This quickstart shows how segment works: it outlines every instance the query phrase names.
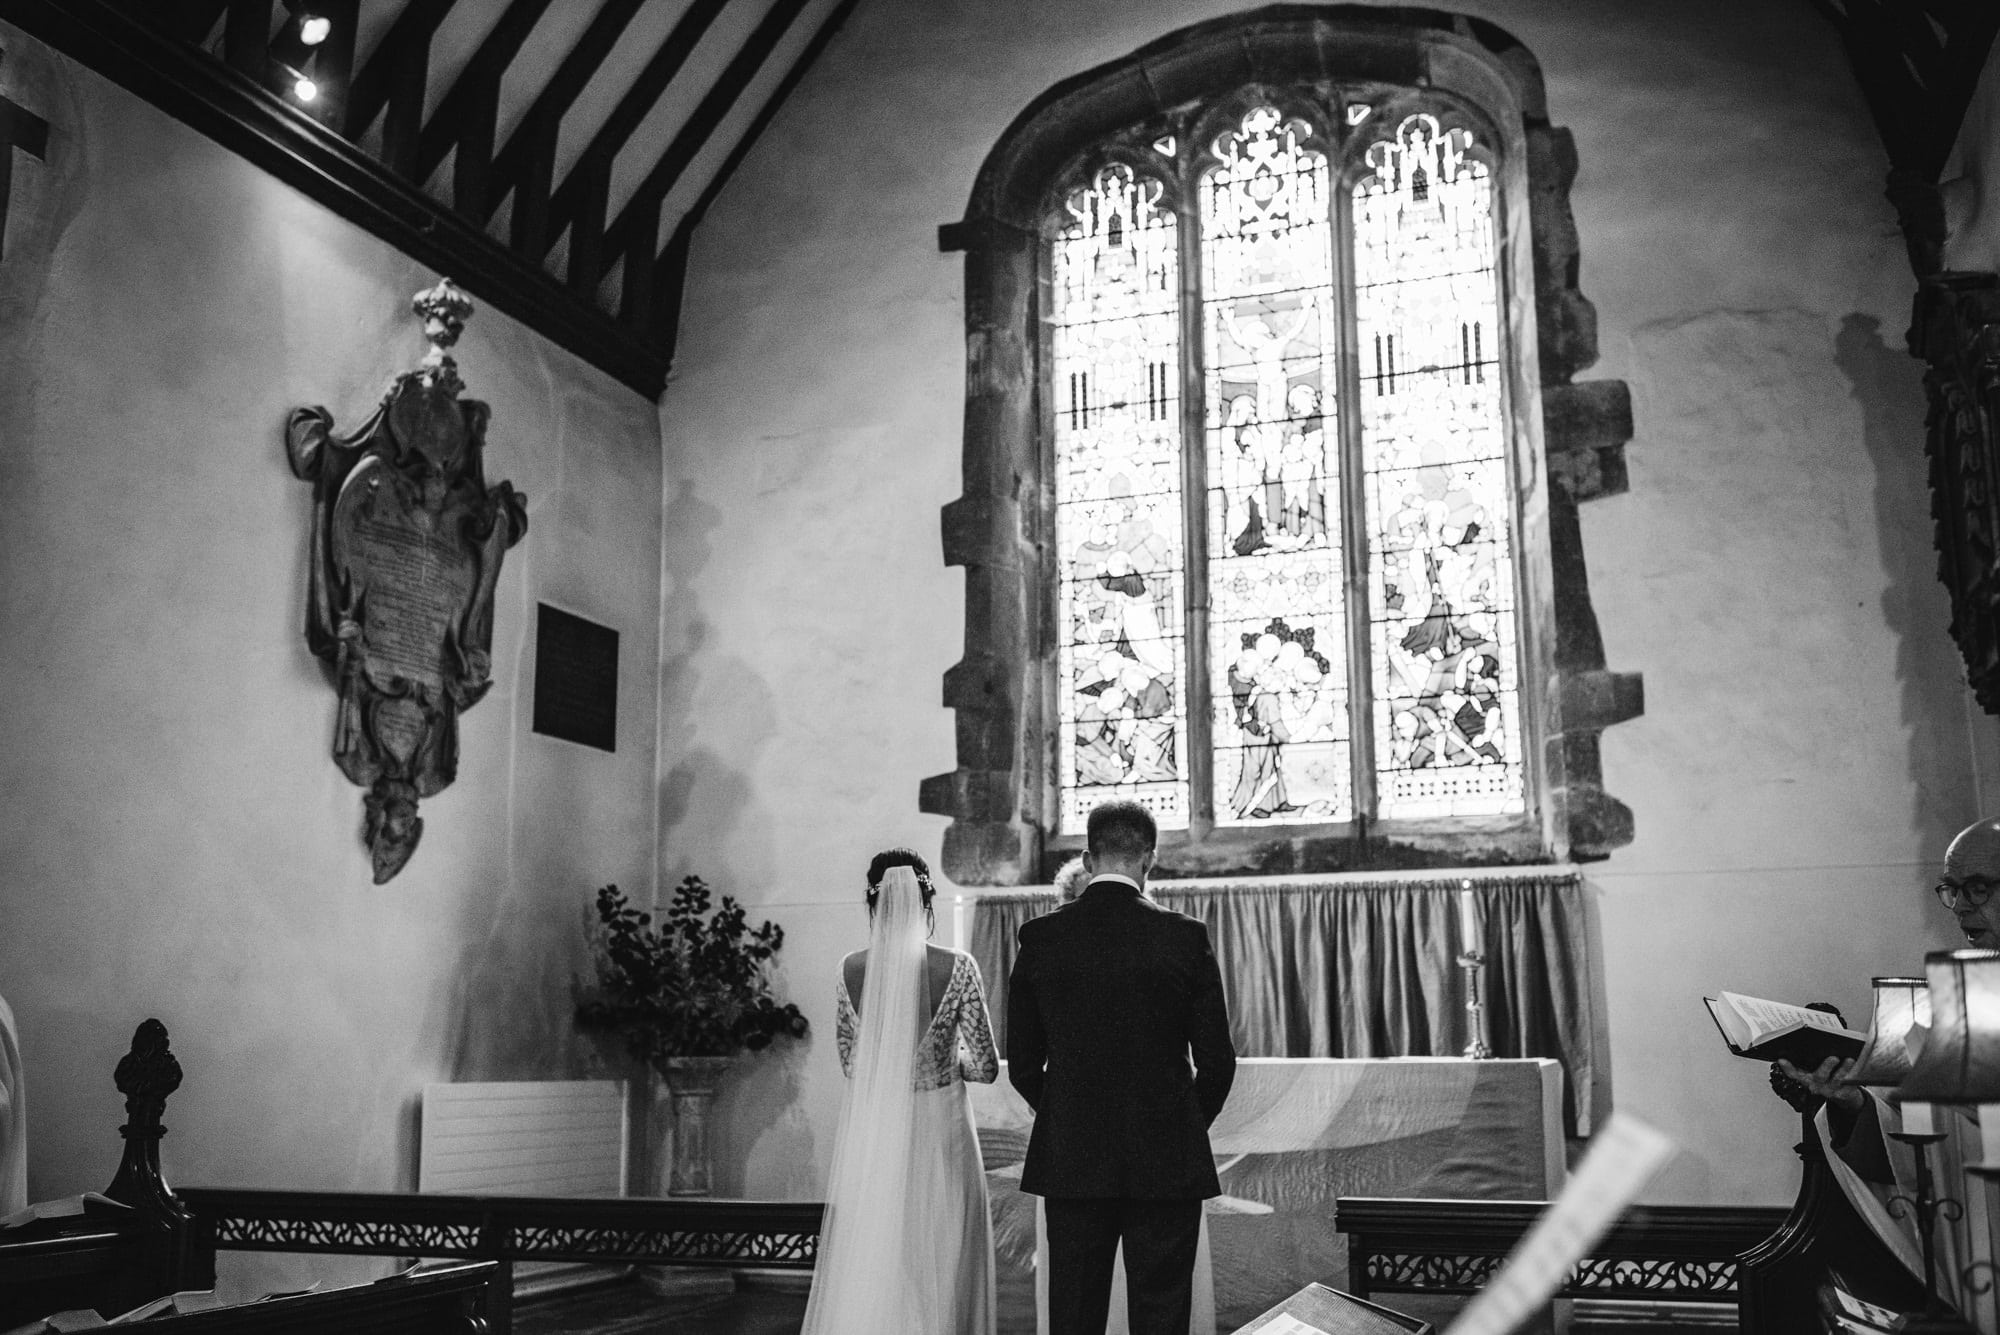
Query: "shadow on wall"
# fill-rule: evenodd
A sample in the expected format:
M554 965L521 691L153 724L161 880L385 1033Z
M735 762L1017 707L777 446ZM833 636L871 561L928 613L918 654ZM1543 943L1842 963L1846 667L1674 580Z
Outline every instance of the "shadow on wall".
M590 907L591 886L579 886L575 891L538 900L523 895L496 901L485 932L468 932L458 956L455 987L449 1001L449 1040L445 1050L445 1077L453 1081L568 1079L601 1063L597 1046L578 1031L574 1018L577 982L586 981L594 960L595 919Z
M1957 651L1948 634L1949 600L1937 577L1937 559L1930 524L1911 520L1930 513L1928 474L1922 441L1927 408L1919 364L1901 349L1884 344L1878 318L1856 313L1845 316L1835 342L1835 358L1862 413L1865 448L1876 471L1875 502L1883 571L1887 581L1880 598L1883 623L1896 639L1896 674L1901 686L1901 718L1908 732L1912 827L1926 858L1940 858L1952 835L1979 815L1973 793L1936 791L1940 778L1971 773L1973 764L1965 708L1966 693Z
M814 1135L803 1106L803 1073L812 1039L802 1042L782 1040L764 1053L748 1056L724 1085L712 1121L717 1130L714 1160L719 1178L717 1194L764 1199L814 1199L824 1191L812 1168L818 1159ZM749 1182L748 1169L752 1163L762 1166L763 1181Z
M718 891L755 902L755 888L769 883L775 869L767 841L754 835L769 822L750 775L757 753L777 735L776 693L751 662L739 656L704 658L709 630L693 588L714 555L710 537L722 523L721 511L696 496L694 480L678 479L663 515L663 594L659 738L661 765L658 792L659 883L663 896L684 874L699 874ZM731 840L737 831L752 831L752 838Z

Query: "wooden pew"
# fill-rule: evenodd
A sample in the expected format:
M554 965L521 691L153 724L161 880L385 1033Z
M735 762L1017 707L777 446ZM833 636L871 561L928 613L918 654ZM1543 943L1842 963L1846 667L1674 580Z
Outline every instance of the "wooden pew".
M1817 1291L1836 1277L1852 1294L1895 1310L1912 1311L1924 1307L1923 1290L1846 1202L1809 1121L1796 1151L1804 1162L1800 1191L1791 1209L1732 1207L1633 1207L1558 1289L1558 1297L1711 1304L1734 1309L1730 1323L1746 1335L1822 1335ZM1409 1293L1470 1294L1486 1283L1544 1207L1540 1202L1340 1198L1336 1228L1349 1238L1349 1288L1358 1296Z
M521 1261L569 1261L608 1264L807 1270L814 1265L824 1206L817 1202L625 1199L396 1193L343 1193L190 1189L173 1192L159 1171L164 1102L182 1080L163 1025L151 1019L140 1026L115 1078L128 1103L124 1158L107 1195L130 1210L45 1220L0 1234L0 1331L58 1311L91 1308L108 1317L177 1291L213 1289L218 1249L463 1261L443 1272L341 1290L152 1320L188 1330L451 1330L505 1335L511 1324L511 1268Z
M181 1071L168 1046L167 1030L157 1019L149 1019L137 1027L130 1052L117 1065L114 1081L127 1100L123 1158L106 1196L129 1207L130 1211L44 1220L0 1233L0 1331L57 1310L92 1308L109 1317L176 1290L213 1287L212 1263L199 1263L190 1251L193 1219L160 1175L158 1154L166 1099L181 1082Z
M501 1267L489 1262L462 1265L321 1292L306 1293L177 1315L148 1318L142 1324L147 1332L162 1328L177 1335L490 1335L487 1314Z
M215 1250L490 1260L502 1264L487 1317L496 1335L505 1335L511 1325L511 1266L520 1261L564 1261L619 1265L808 1270L813 1267L825 1205L817 1202L575 1198L528 1196L453 1196L424 1193L314 1193L190 1188L181 1194L196 1221L191 1246L198 1265L212 1272Z

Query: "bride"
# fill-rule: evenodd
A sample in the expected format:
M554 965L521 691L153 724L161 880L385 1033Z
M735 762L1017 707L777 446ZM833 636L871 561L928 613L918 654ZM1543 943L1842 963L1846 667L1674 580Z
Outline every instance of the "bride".
M929 943L934 891L924 859L905 848L878 853L869 868L870 945L844 959L837 988L838 1042L843 1070L848 1076L803 1335L994 1335L993 1257L986 1186L964 1080L992 1083L999 1072L979 971L971 956Z

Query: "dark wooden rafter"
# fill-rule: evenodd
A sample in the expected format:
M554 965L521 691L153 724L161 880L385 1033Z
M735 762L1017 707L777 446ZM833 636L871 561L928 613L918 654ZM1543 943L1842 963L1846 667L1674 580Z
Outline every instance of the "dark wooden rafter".
M514 245L538 260L548 246L542 241L554 166L554 155L562 118L614 48L619 37L641 6L644 0L606 0L573 48L568 52L492 162L486 201L489 212L511 191L517 192L514 204Z
M46 155L49 125L46 120L0 93L0 256L4 256L6 221L11 194L13 155L16 149L39 160ZM0 50L0 59L4 59L5 52Z
M1835 27L1891 163L1887 191L1905 236L1912 269L1921 280L1941 269L1946 226L1938 182L2000 26L2000 7L1989 0L1811 0L1815 8Z
M224 20L222 58L231 68L261 83L267 79L271 25L272 0L229 0Z
M603 247L609 255L622 255L639 245L650 250L657 245L658 208L751 82L806 5L806 0L777 0L707 93L607 229ZM643 230L649 216L652 220L653 232Z
M855 9L859 0L841 0L764 104L691 207L677 223L674 232L650 263L635 263L640 248L636 244L626 252L625 303L620 313L642 309L660 324L658 336L670 359L677 339L677 324L693 233L714 202L799 83ZM650 297L642 300L634 291L634 282L650 279L652 287Z
M586 191L608 190L610 165L657 102L724 7L728 0L694 0L595 134L548 204L548 229L553 237L577 220L580 212L595 209L600 229L607 199L585 200Z
M420 133L416 176L427 180L454 148L458 150L454 176L454 205L460 213L484 223L491 211L483 202L491 165L501 79L554 0L513 0L479 46ZM468 203L468 194L479 196Z
M228 0L172 0L142 10L142 15L183 39L198 44L205 43L228 6Z
M686 260L694 229L747 151L857 2L841 0L784 75L663 247L658 236L669 196L771 61L811 0L774 0L612 218L611 176L662 98L676 85L732 0L692 0L557 183L555 158L565 119L649 0L603 0L500 144L502 83L556 0L510 0L427 117L432 44L457 0L404 0L365 64L355 67L359 0L0 0L25 29L146 98L619 377L647 394L659 392L676 330ZM327 39L307 47L300 24L310 14L333 21ZM547 255L567 236L566 282L547 271ZM485 229L511 197L508 240L496 241ZM425 191L450 157L449 204ZM302 102L293 89L300 75L314 81L318 95ZM623 280L607 291L603 279L614 272Z
M1979 0L1812 0L1814 5L1837 29L1882 137L1893 166L1935 178L1945 163L2000 22L2000 7Z
M347 138L357 139L406 85L409 66L427 70L429 45L436 32L453 7L455 0L413 0L396 18L378 44L375 53L352 82L341 128ZM421 119L423 82L418 82L416 117ZM424 52L423 57L413 60L409 56L414 49ZM351 35L354 25L348 24L346 29Z
M546 272L485 234L316 120L191 45L167 40L109 0L5 0L8 21L146 99L436 272L448 274L472 295L515 318L651 399L664 387L666 363L648 339L637 338L594 304L579 302Z

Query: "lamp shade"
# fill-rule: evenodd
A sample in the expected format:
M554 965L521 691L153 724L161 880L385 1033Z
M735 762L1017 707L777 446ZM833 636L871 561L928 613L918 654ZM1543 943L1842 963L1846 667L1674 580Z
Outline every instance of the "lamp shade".
M1868 1039L1845 1083L1883 1087L1899 1085L1911 1071L1914 1062L1908 1044L1913 1026L1929 1026L1931 1022L1930 998L1927 979L1919 977L1876 977L1871 980L1873 988L1873 1017Z
M1926 954L1926 967L1932 1022L1927 1041L1898 1090L1901 1100L1979 1104L2000 1102L2000 951L1963 949Z

